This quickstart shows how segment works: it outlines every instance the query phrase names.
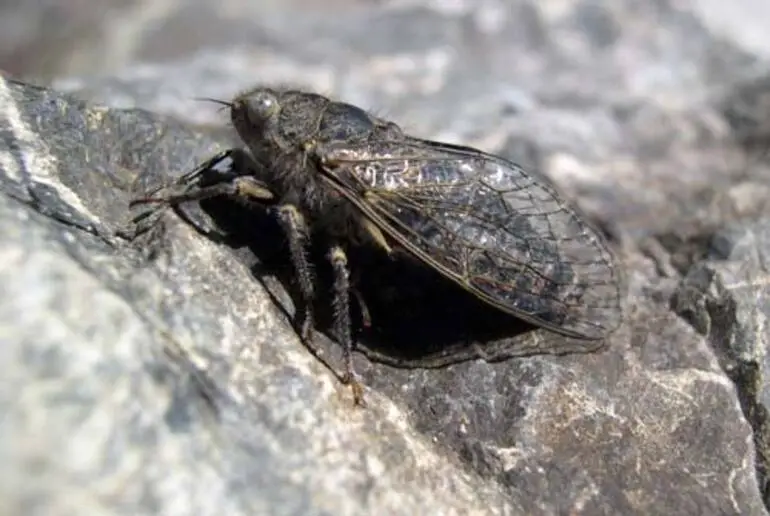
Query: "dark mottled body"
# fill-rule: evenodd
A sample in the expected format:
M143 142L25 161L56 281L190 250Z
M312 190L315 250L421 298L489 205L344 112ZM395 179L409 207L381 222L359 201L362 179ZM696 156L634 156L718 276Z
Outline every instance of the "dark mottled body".
M219 184L191 190L182 195L153 200L171 203L223 194L245 197L273 204L287 234L300 288L306 303L301 333L308 338L314 324L310 303L315 296L313 276L305 253L309 237L325 239L335 274L335 331L346 349L348 379L355 384L350 355L349 286L345 248L351 244L373 245L388 253L398 248L438 271L490 305L539 326L572 338L601 339L618 326L623 318L618 267L601 236L541 178L504 159L473 149L414 138L404 134L395 124L370 115L360 108L301 91L260 88L243 94L229 103L232 122L248 150L232 149L202 166L207 167L226 156L233 157L235 173ZM188 182L197 175L196 171L181 179Z
M332 102L324 96L309 93L289 91L275 98L281 108L274 118L262 121L260 116L250 117L251 109L247 107L243 110L233 109L232 122L260 169L266 171L259 177L282 204L297 206L313 229L324 232L327 236L346 241L352 237L361 239L364 235L358 222L361 213L325 181L320 173L318 147L337 142L348 142L352 144L364 144L377 138L401 134L396 126L372 118L364 111L354 106ZM250 98L248 93L243 98Z

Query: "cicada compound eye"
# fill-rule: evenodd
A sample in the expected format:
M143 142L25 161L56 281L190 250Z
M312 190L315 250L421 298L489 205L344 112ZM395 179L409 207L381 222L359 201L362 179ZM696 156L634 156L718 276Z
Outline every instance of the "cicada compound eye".
M247 115L250 122L257 124L263 124L273 116L278 111L279 107L278 99L273 92L266 90L259 90L244 99L247 107Z

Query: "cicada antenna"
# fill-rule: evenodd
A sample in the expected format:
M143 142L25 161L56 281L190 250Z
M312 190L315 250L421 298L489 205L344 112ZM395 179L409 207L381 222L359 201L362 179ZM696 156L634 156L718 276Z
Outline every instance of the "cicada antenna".
M226 108L232 108L232 103L230 102L219 99L207 97L194 97L193 100L202 101L212 102L223 106L217 111L221 111Z

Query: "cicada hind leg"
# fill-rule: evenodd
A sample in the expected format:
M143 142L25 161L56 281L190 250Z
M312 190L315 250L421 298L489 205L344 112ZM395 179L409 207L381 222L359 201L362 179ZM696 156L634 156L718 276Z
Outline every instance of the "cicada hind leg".
M354 368L352 354L354 345L350 312L350 294L352 290L347 256L341 246L335 245L330 248L328 257L332 265L334 276L334 298L333 302L334 314L334 331L343 348L344 371L343 382L351 387L356 405L365 405L363 393L363 386ZM359 301L366 324L370 324L368 311L361 297ZM352 291L357 295L357 291Z

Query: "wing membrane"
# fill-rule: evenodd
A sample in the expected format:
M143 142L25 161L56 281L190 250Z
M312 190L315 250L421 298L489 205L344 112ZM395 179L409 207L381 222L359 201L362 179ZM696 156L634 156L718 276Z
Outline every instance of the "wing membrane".
M501 158L468 148L415 139L404 141L384 141L324 149L326 168L325 178L391 237L422 260L490 304L531 322L569 336L588 339L599 339L619 325L622 314L618 271L612 255L601 236L588 226L574 209L566 204L544 178L536 176Z

